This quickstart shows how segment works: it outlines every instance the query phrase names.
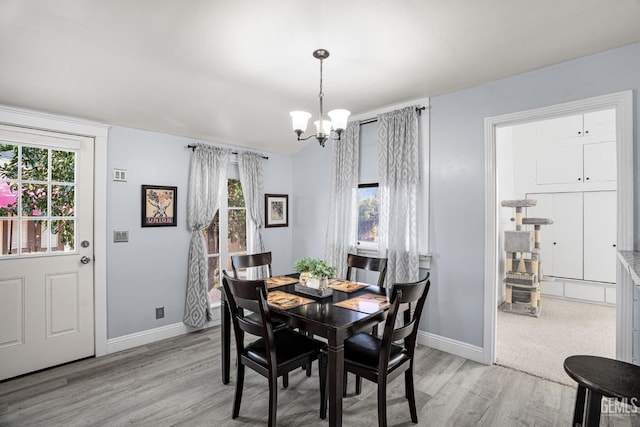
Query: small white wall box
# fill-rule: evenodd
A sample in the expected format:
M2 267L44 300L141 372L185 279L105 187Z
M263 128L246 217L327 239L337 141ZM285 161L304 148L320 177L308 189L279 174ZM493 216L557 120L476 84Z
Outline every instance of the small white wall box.
M532 252L534 248L534 236L532 231L504 231L504 250L507 252Z
M126 170L122 169L113 169L113 180L116 181L126 181L127 179L126 174L127 176Z

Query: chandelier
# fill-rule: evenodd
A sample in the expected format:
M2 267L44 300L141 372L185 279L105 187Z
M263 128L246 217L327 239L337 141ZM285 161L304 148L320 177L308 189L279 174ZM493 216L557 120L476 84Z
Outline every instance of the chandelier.
M324 147L325 143L328 139L337 140L341 140L341 135L346 127L350 112L343 109L338 109L328 112L329 121L323 115L323 100L324 96L323 91L323 60L329 57L329 52L324 49L318 49L313 52L313 56L320 60L320 80L319 103L319 119L314 122L316 129L316 134L302 138L301 136L306 130L309 118L313 115L303 111L291 111L293 129L297 136L298 141L306 140L315 136L321 146Z

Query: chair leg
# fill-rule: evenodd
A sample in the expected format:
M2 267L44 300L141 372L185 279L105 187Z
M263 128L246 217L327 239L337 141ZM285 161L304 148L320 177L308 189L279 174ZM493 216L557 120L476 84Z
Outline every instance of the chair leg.
M417 410L416 406L414 389L413 376L413 365L411 365L409 369L405 372L405 393L409 403L411 419L413 423L418 423Z
M275 372L269 374L269 414L268 427L276 427L277 403L277 377Z
M344 398L347 394L347 382L348 372L345 370L343 377L343 396Z
M310 355L307 365L306 363L306 375L307 377L311 377L312 373L312 365L313 359Z
M386 381L386 377L379 378L377 395L378 417L378 421L379 427L387 427L386 398L386 390L387 386Z
M319 369L320 391L320 395L321 399L320 404L320 419L326 419L327 405L326 380L327 382L327 362L325 358L321 352L319 359Z
M289 385L288 378L288 373L285 373L282 378L283 389L284 388L288 388L288 383Z
M244 366L241 362L237 362L237 373L236 390L234 398L232 417L234 419L238 417L240 408L243 390L244 374Z
M360 395L361 394L362 384L362 378L358 375L356 375L356 395Z

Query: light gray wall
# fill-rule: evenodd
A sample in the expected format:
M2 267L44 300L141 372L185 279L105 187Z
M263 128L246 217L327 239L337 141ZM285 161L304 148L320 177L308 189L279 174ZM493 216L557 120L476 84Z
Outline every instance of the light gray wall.
M638 107L637 92L640 87L640 43L460 91L431 98L430 135L430 249L433 254L431 274L432 285L421 328L434 334L482 347L483 337L484 241L484 118L567 102L630 89L634 89L635 127L638 123ZM328 203L331 158L330 150L311 145L296 155L294 162L294 192L297 206L294 211L294 258L304 255L322 256L327 219L321 213ZM639 242L638 211L636 207L636 248ZM640 163L640 150L635 150L635 169ZM640 189L636 173L636 188Z
M107 265L108 338L113 338L182 321L187 271L187 258L190 236L186 221L186 206L190 157L191 151L185 147L197 141L181 137L120 127L112 127L109 132L108 151L108 173L114 168L127 169L128 182L116 182L108 180ZM140 228L142 184L178 186L178 227ZM273 269L276 274L290 272L292 264L291 249L292 227L264 230L265 247L273 252ZM270 157L264 163L265 192L291 194L291 157L266 153ZM129 231L129 243L113 243L112 233L116 229ZM165 306L165 318L155 320L155 306Z
M630 89L634 89L634 129L638 123L638 106L637 91L640 87L640 43L625 48L617 49L465 90L431 98L431 222L430 226L431 248L434 255L432 267L432 288L423 325L429 332L482 347L483 332L484 240L484 119L488 117L567 102ZM639 163L636 131L634 138L636 171ZM636 207L636 245L638 241L638 212ZM636 174L636 187L640 188Z

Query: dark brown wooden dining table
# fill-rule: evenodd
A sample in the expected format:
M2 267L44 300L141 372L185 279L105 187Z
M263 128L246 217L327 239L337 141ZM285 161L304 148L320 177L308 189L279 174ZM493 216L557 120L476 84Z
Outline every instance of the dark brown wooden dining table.
M328 362L327 393L329 401L329 426L342 426L342 407L344 364L344 341L357 333L370 328L385 319L388 306L370 314L336 306L335 303L349 299L369 293L380 295L390 296L390 289L382 288L371 285L357 291L349 293L340 291L334 289L331 296L322 298L314 297L295 291L295 284L290 284L272 289L305 297L313 300L313 302L285 310L272 307L273 312L278 314L278 318L287 322L290 327L299 328L314 335L326 338L328 349ZM228 384L230 380L230 340L232 327L229 308L223 291L221 301L221 320L222 384Z

